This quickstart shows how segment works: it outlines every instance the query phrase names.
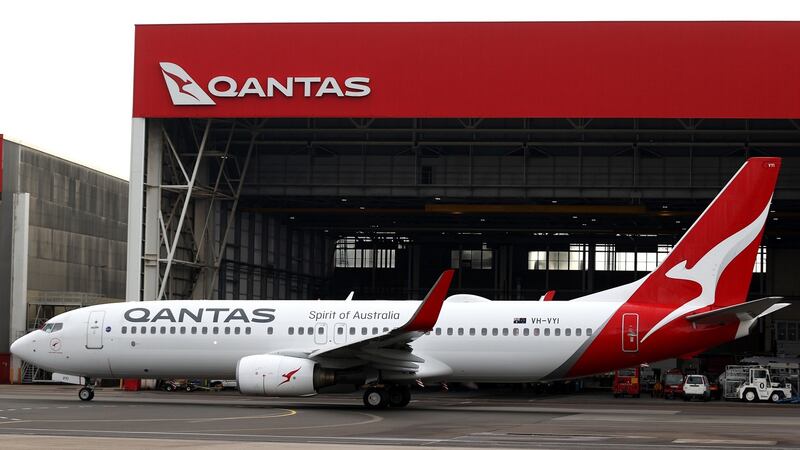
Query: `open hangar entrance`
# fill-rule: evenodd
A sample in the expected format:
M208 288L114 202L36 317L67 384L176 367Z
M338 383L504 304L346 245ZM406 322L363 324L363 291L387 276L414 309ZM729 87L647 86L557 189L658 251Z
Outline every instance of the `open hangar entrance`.
M557 289L557 298L565 299L628 282L650 272L749 155L783 155L784 164L764 244L766 257L759 262L751 289L756 296L787 288L766 269L782 262L785 252L797 248L800 159L792 155L800 144L800 130L790 120L530 119L274 119L160 120L151 124L151 143L161 141L161 185L159 224L163 236L158 265L163 298L344 298L352 289L358 298L419 299L444 268L459 267L453 291L476 293L494 299L536 299L548 289ZM181 216L184 225L170 260L168 242L174 242ZM197 166L189 203L184 192Z
M435 78L458 63L462 73L491 81L495 73L525 73L546 86L532 93L514 88L532 80L508 83L491 97L472 90L468 101L448 101L472 81L456 77L421 96L403 88L419 80L420 73L396 69L397 57L388 62L381 55L353 56L353 71L369 72L372 92L365 99L297 97L255 98L215 97L211 106L185 106L171 101L158 62L177 61L193 78L188 79L209 93L218 72L244 86L243 64L252 73L292 73L294 65L325 72L325 63L347 71L325 54L325 46L357 31L380 41L395 33L411 40L392 49L402 54L419 42L429 46L442 36L493 35L491 46L526 46L510 39L508 32L556 37L577 32L590 41L594 34L640 37L636 24L382 24L352 24L164 26L138 28L131 187L131 222L143 223L129 231L128 300L178 298L272 299L344 298L353 290L357 298L420 299L444 268L460 267L452 292L467 292L498 300L534 299L555 288L557 301L632 281L652 269L748 156L768 155L785 157L773 208L751 287L752 296L773 295L797 296L800 288L790 270L797 253L800 124L796 81L774 79L788 75L746 71L733 80L715 78L738 59L736 37L754 24L698 24L663 25L663 37L721 31L720 41L675 40L667 53L681 52L686 68L664 75L660 63L636 57L638 45L592 49L588 59L615 60L620 65L590 65L596 72L578 89L559 78L562 74L586 73L586 62L556 60L552 71L543 75L539 67L512 67L484 47L468 64L457 56L466 49L457 47L452 58L422 51L403 63L425 68ZM207 47L201 57L164 39L165 35L218 36L225 45L237 40L244 29L265 52L282 55L273 68ZM770 38L754 45L771 49L800 28L761 23ZM290 55L273 37L310 36L331 38L295 44ZM635 79L625 78L631 64L639 73ZM721 61L705 58L713 49Z

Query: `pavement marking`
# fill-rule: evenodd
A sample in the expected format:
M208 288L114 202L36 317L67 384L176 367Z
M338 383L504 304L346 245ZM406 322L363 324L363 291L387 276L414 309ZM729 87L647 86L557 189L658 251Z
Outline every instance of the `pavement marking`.
M356 413L362 415L369 417L369 419L363 421L337 424L316 425L310 426L279 427L270 427L271 430L295 430L306 429L329 428L339 427L346 426L353 426L364 425L379 422L384 420L383 417L367 413Z
M128 418L114 419L28 419L27 422L40 423L67 423L90 422L102 422L106 423L111 422L187 422L193 423L198 419L186 418L173 418L155 418L133 419ZM296 414L296 410L282 409L285 413L274 414L270 414L255 416L231 417L215 418L208 418L207 421L224 420L253 419L264 419L290 416ZM19 419L10 419L13 420L21 420Z
M676 439L672 441L672 443L679 444L713 444L736 445L776 445L778 441L772 440L754 440L732 439L695 439L685 438L683 439Z

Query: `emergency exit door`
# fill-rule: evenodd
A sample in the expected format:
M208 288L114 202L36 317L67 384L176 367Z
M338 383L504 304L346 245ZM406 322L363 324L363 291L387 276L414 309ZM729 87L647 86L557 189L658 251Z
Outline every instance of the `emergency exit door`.
M639 320L639 315L635 313L625 313L622 317L622 352L638 352Z
M95 311L90 313L89 319L87 323L86 349L103 349L103 329L104 311Z

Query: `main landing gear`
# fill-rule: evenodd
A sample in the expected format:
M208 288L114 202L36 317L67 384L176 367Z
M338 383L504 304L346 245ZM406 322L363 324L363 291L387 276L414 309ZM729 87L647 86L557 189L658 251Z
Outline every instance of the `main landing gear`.
M86 383L78 392L78 396L81 401L91 401L94 397L95 393L93 388L88 377L85 377Z
M389 386L371 386L366 389L363 398L364 405L372 409L383 409L389 407L404 407L409 404L411 397L409 386L397 385L391 385Z

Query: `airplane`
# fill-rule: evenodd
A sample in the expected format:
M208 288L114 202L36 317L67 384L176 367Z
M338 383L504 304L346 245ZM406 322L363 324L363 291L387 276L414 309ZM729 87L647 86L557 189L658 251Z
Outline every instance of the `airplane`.
M90 400L95 396L88 380L95 377L132 378L181 378L236 379L242 394L280 397L309 396L330 385L351 385L364 388L363 402L368 408L405 407L411 399L409 386L418 382L529 382L575 378L702 351L748 334L757 319L787 306L778 296L745 302L781 162L780 157L749 158L654 271L631 283L567 301L542 300L497 302L471 294L446 295L455 271L445 270L422 301L307 301L267 300L235 301L201 300L132 302L89 306L61 314L11 344L12 354L46 370L85 377L87 384L78 391L80 400Z

